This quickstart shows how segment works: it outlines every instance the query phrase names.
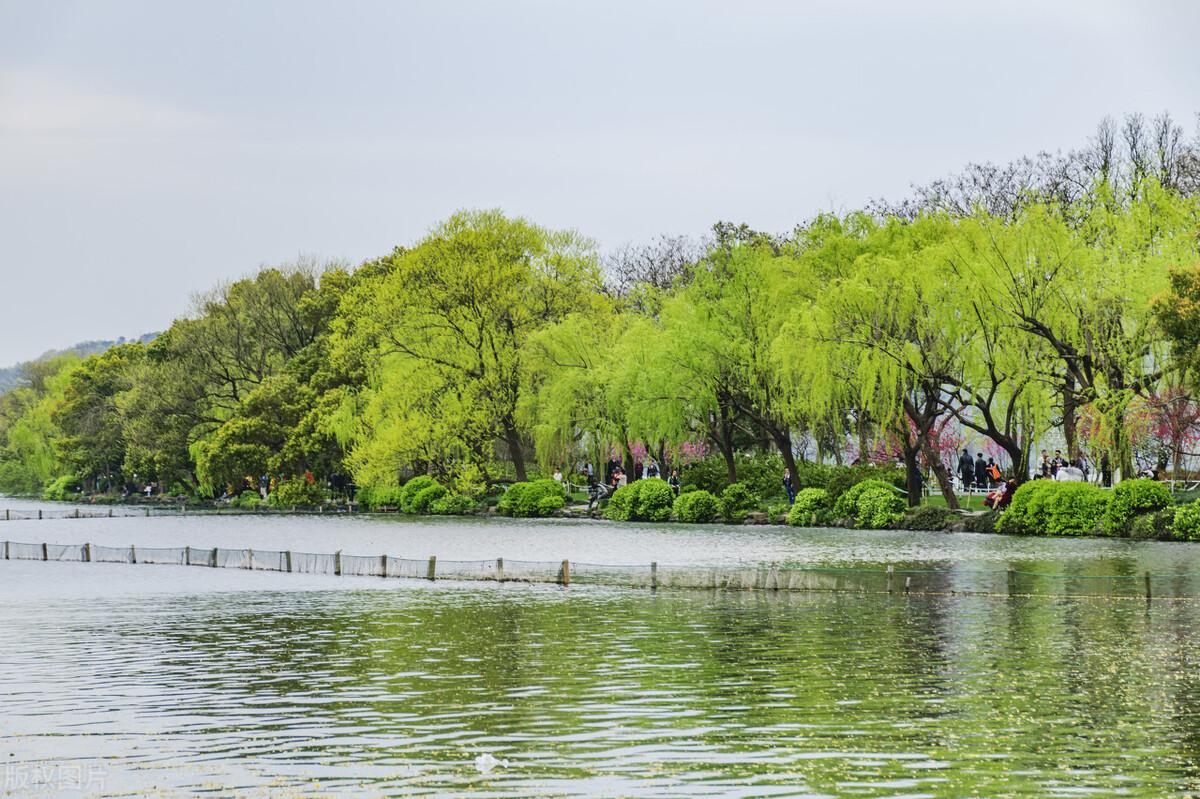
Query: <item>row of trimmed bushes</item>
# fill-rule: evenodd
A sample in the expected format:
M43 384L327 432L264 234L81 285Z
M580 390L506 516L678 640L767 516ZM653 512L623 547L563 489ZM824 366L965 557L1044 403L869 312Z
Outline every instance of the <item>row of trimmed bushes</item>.
M392 509L409 514L455 515L463 514L477 507L476 501L469 496L451 493L448 489L429 476L420 475L410 479L401 486L365 486L359 489L356 496L357 501L373 510Z
M945 530L957 521L966 521L971 529L1015 534L1064 536L1097 535L1140 538L1200 540L1200 501L1175 508L1168 489L1156 481L1145 479L1123 481L1110 491L1088 484L1037 480L1021 485L1004 514L965 518L948 509L929 506L909 508L894 482L869 478L830 488L812 486L801 489L787 513L787 523L794 526L827 526L840 524L867 529ZM726 486L719 495L704 489L685 490L677 497L664 479L650 478L624 485L609 499L604 514L612 520L661 522L673 519L685 523L735 522L761 505L751 486L741 483ZM373 509L388 507L405 513L444 515L468 513L479 505L472 497L452 494L429 476L417 476L398 488L362 488L359 500ZM557 481L546 479L513 484L496 505L501 514L516 517L545 517L566 506L563 486ZM304 486L300 481L286 481L276 489L281 495ZM777 518L786 506L771 511L771 520Z
M739 521L748 513L759 507L759 499L747 485L739 483L726 486L719 496L708 490L691 487L677 495L663 479L651 478L636 481L620 488L612 495L605 509L606 518L619 521L648 521L659 522L673 519L689 523L706 523L718 521Z
M1011 504L998 519L997 530L1004 533L1031 535L1072 536L1094 535L1146 539L1200 540L1200 501L1176 507L1167 487L1151 478L1122 481L1110 491L1085 483L1062 483L1044 480L1032 481L1021 486L1014 495Z
M852 485L835 498L828 489L813 487L800 489L787 517L788 524L795 526L827 526L846 519L856 527L866 529L885 529L897 526L905 516L907 503L893 484L875 479L869 479Z

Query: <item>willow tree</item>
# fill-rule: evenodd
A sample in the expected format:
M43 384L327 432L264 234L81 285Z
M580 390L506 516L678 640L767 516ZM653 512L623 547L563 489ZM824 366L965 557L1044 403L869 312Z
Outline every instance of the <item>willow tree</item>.
M1134 397L1149 395L1162 378L1167 364L1167 348L1152 318L1151 299L1167 287L1168 266L1196 259L1197 203L1152 187L1126 207L1094 202L1085 223L1067 221L1057 209L1032 204L1010 223L984 218L975 223L967 260L972 264L964 279L986 289L991 311L1004 318L1012 335L1033 338L1027 370L1062 398L1062 421L1070 447L1074 449L1075 415L1080 407L1091 406L1102 421L1106 438L1114 443L1116 461L1125 475L1132 473L1132 456L1124 432L1127 411Z
M30 385L15 388L0 396L0 491L26 494L39 492L63 472L57 444L62 433L53 420L55 412L63 405L72 372L78 368L79 358L73 355L62 355L45 362L27 365L23 370Z
M447 464L448 459L465 460L482 469L494 461L493 442L503 441L518 481L527 478L524 448L530 430L519 419L526 347L532 335L592 302L601 284L592 243L571 232L549 231L522 219L509 219L496 210L456 213L411 250L394 252L387 270L351 290L343 303L335 348L369 354L366 425L357 437L353 458L360 472L382 479L392 467L415 462Z
M800 267L792 257L775 252L775 248L760 244L741 244L718 248L692 269L689 282L679 293L676 302L692 311L676 315L677 327L664 327L664 333L688 351L680 354L686 360L693 384L704 387L713 412L721 415L720 424L726 424L734 413L742 415L777 449L793 475L796 469L792 434L802 421L784 383L776 352L780 332L793 307L809 288L800 278ZM728 463L732 455L722 446ZM720 431L719 442L728 432Z
M523 394L520 417L531 429L539 462L546 469L568 463L575 455L584 454L595 464L606 458L608 448L615 443L627 451L632 443L629 431L628 406L617 393L618 377L622 370L631 367L617 350L617 345L629 325L639 325L643 320L622 315L605 306L600 312L575 313L535 334L527 349L527 389Z
M848 388L856 394L855 403L881 420L900 442L907 470L910 504L916 504L920 497L919 461L922 457L935 476L950 508L958 504L946 467L936 449L934 439L946 412L943 376L957 364L960 352L973 335L970 322L954 312L955 287L945 279L942 252L954 226L948 218L921 217L907 225L894 221L876 228L856 231L852 248L831 240L824 246L839 265L823 267L828 279L819 295L797 308L783 337L795 345L784 350L783 361L797 390L814 414L825 415L838 407ZM807 260L820 265L821 251L813 251Z

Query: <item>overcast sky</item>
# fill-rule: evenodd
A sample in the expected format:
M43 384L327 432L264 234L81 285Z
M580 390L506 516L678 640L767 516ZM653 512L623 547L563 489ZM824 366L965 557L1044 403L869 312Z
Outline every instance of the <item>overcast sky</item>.
M104 2L0 1L0 366L85 339L131 336L166 327L198 289L303 255L359 261L412 241L459 207L499 207L551 227L575 227L608 248L665 233L701 234L719 218L780 232L821 210L846 210L957 169L968 160L1000 160L1081 145L1104 114L1169 111L1191 131L1200 100L1200 4L1189 2L1023 2L767 2L639 1L485 2L358 0L335 2Z

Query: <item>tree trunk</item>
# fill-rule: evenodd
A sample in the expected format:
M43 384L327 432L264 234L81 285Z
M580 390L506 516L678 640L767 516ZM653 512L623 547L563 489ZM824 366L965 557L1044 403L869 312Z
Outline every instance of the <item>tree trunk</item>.
M505 422L504 427L504 438L509 451L510 458L513 463L517 482L525 482L527 478L526 468L519 434L512 422Z
M952 481L946 467L937 456L926 438L922 436L921 450L937 481L948 508L955 510L960 509ZM914 505L910 496L910 507Z
M736 462L734 456L734 449L732 435L732 424L728 417L728 409L722 404L719 408L719 415L710 413L710 436L723 456L727 471L727 479L731 485L737 482Z
M1075 394L1075 379L1068 374L1062 393L1063 407L1063 431L1069 460L1077 460L1080 456L1077 431L1078 421L1078 404Z
M857 427L859 450L859 463L867 463L867 453L869 448L868 431L868 424L865 416L865 412L860 411L857 420Z
M906 473L906 486L908 503L910 507L915 507L920 504L921 494L921 479L918 459L919 447L915 446L908 441L905 435L902 447Z
M772 425L768 432L778 448L788 470L795 480L797 473L796 465L789 431L785 430L779 430Z

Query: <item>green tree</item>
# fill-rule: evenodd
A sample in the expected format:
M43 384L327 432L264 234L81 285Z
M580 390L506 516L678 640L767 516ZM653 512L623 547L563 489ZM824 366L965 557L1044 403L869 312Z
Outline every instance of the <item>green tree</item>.
M482 469L494 460L494 441L503 441L518 481L526 478L524 447L529 431L519 418L527 343L536 332L585 307L596 298L601 281L592 244L574 233L550 231L494 211L458 213L437 228L414 249L395 253L387 270L351 290L342 306L337 348L344 359L366 354L372 359L365 408L352 457L357 474L394 481L403 465L434 464L445 470L450 460L469 462Z
M124 344L84 360L68 374L62 403L54 411L52 421L61 431L56 445L62 464L69 472L80 478L88 490L109 490L125 483L122 471L126 455L125 428L118 403L119 397L132 388L135 369L144 361L145 349L141 344Z

